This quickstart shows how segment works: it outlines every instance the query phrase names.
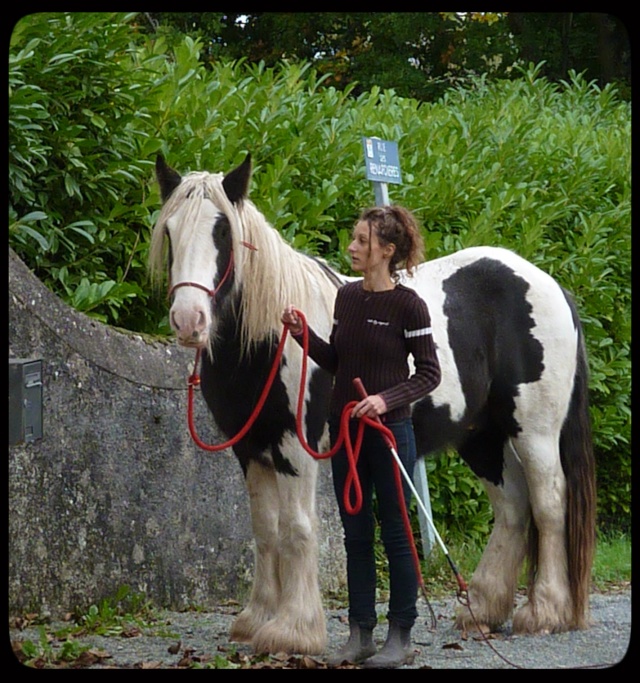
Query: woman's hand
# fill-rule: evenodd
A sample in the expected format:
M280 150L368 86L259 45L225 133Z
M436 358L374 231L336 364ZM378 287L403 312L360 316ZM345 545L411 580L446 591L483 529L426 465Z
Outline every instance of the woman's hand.
M281 322L288 327L291 334L298 336L303 333L303 326L302 321L297 314L293 305L289 305L284 310L281 318Z
M369 395L354 406L351 415L352 418L359 418L366 416L373 419L387 412L387 407L385 401L378 393L374 395Z

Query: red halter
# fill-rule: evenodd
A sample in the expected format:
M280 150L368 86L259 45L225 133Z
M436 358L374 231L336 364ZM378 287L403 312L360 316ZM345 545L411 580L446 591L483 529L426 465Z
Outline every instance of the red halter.
M226 281L233 269L234 265L234 257L233 250L231 250L227 268L223 276L217 286L213 289L206 287L206 286L196 282L187 281L181 282L169 288L168 296L170 299L176 289L187 286L197 288L204 291L213 299ZM254 251L257 251L257 247L245 241L241 241L240 244Z

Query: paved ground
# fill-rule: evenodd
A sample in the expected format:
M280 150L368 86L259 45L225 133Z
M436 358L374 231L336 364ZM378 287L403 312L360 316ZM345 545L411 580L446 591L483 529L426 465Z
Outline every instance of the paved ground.
M624 663L630 642L631 624L631 588L617 592L591 595L593 627L585 631L542 636L514 636L508 624L501 633L492 635L489 641L465 636L454 628L452 619L456 602L456 597L431 603L437 620L436 630L432 630L429 610L423 599L419 601L419 619L412 635L416 655L413 664L403 668L452 669L488 669L531 668L559 669L574 668L609 668ZM143 634L130 633L128 637L83 637L81 643L90 645L100 656L87 668L166 668L230 666L238 668L326 668L323 656L307 657L282 655L262 658L253 657L248 646L228 642L229 628L238 607L221 607L212 612L164 613L158 626L143 630ZM347 637L346 610L327 610L329 641L328 651L334 651ZM38 639L37 631L11 629L11 640ZM386 625L379 625L374 638L382 644L386 633ZM63 647L61 643L52 643L53 648Z

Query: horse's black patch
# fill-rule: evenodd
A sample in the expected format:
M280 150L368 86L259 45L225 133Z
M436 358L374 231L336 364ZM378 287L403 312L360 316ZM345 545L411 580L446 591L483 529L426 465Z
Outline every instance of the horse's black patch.
M224 300L230 292L234 281L235 273L234 267L228 270L231 262L232 254L232 247L231 228L227 215L221 214L217 219L214 224L212 232L212 238L217 251L216 269L217 275L214 281L214 288L217 288L226 273L226 278L222 286L215 297L217 301Z
M466 403L465 415L458 424L447 423L446 410L434 408L429 397L417 405L414 412L419 452L425 453L447 445L454 446L476 474L496 484L502 483L503 447L508 437L516 436L521 429L514 416L518 385L539 380L544 370L542 345L530 334L535 323L531 316L532 307L525 297L530 285L505 264L490 258L483 258L458 270L442 283L445 298L443 310L446 317L448 334Z
M307 410L306 419L306 441L313 450L318 451L321 437L325 429L329 409L330 397L333 383L333 379L332 375L324 370L317 368L312 372L309 382L309 398L306 405Z
M167 256L169 280L171 276L171 272L173 264L173 251L172 244L169 231L165 225L164 232L165 236L168 245L167 250Z
M268 376L277 346L277 340L264 341L256 345L249 358L240 358L239 345L234 333L236 322L228 318L222 319L218 338L213 349L213 361L207 353L203 353L201 374L203 395L218 426L228 438L235 436L245 425L257 403ZM289 402L284 385L277 374L263 410L245 437L233 447L245 474L249 460L261 460L263 451L271 450L275 470L295 476L296 472L279 448L285 430L295 431L295 419L289 408ZM268 465L268 460L263 460L262 464ZM232 325L234 329L223 329Z
M417 452L420 457L439 451L449 446L456 447L462 440L463 431L458 423L451 421L449 406L443 406L435 407L431 396L429 395L416 403L413 408L412 418L416 442Z
M269 340L258 343L253 349L249 357L241 357L237 333L241 323L232 315L222 315L213 349L213 360L205 351L202 358L201 383L203 396L218 426L228 438L235 436L245 425L258 401L271 369L279 340L274 336ZM285 385L277 374L261 413L248 433L233 448L244 473L251 459L270 467L270 462L261 455L268 450L272 453L274 469L279 473L297 475L295 469L281 451L282 438L287 431L296 433L295 406L290 406ZM325 371L315 371L310 378L310 401L306 423L306 437L310 446L316 450L325 425L331 382L331 377ZM228 312L237 309L237 305L226 308Z

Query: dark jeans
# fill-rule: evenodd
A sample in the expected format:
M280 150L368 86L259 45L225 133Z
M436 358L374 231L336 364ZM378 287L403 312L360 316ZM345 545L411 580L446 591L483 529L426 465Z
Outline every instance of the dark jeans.
M417 617L416 605L418 582L409 540L405 531L394 472L395 461L379 430L366 426L357 468L363 493L362 509L357 515L351 515L345 509L343 496L348 467L346 452L343 447L332 459L333 482L343 526L347 561L347 574L349 598L349 618L365 628L373 628L377 622L375 609L376 575L374 551L374 522L373 493L375 489L377 504L376 514L381 526L381 536L389 564L390 590L388 618L405 627L412 627ZM415 441L411 419L385 425L394 433L398 454L408 474L412 477L416 458ZM331 441L335 443L339 429L339 421L333 418L330 422ZM410 502L411 491L401 474L406 505ZM350 420L352 440L355 444L358 422ZM352 494L351 503L356 502Z

